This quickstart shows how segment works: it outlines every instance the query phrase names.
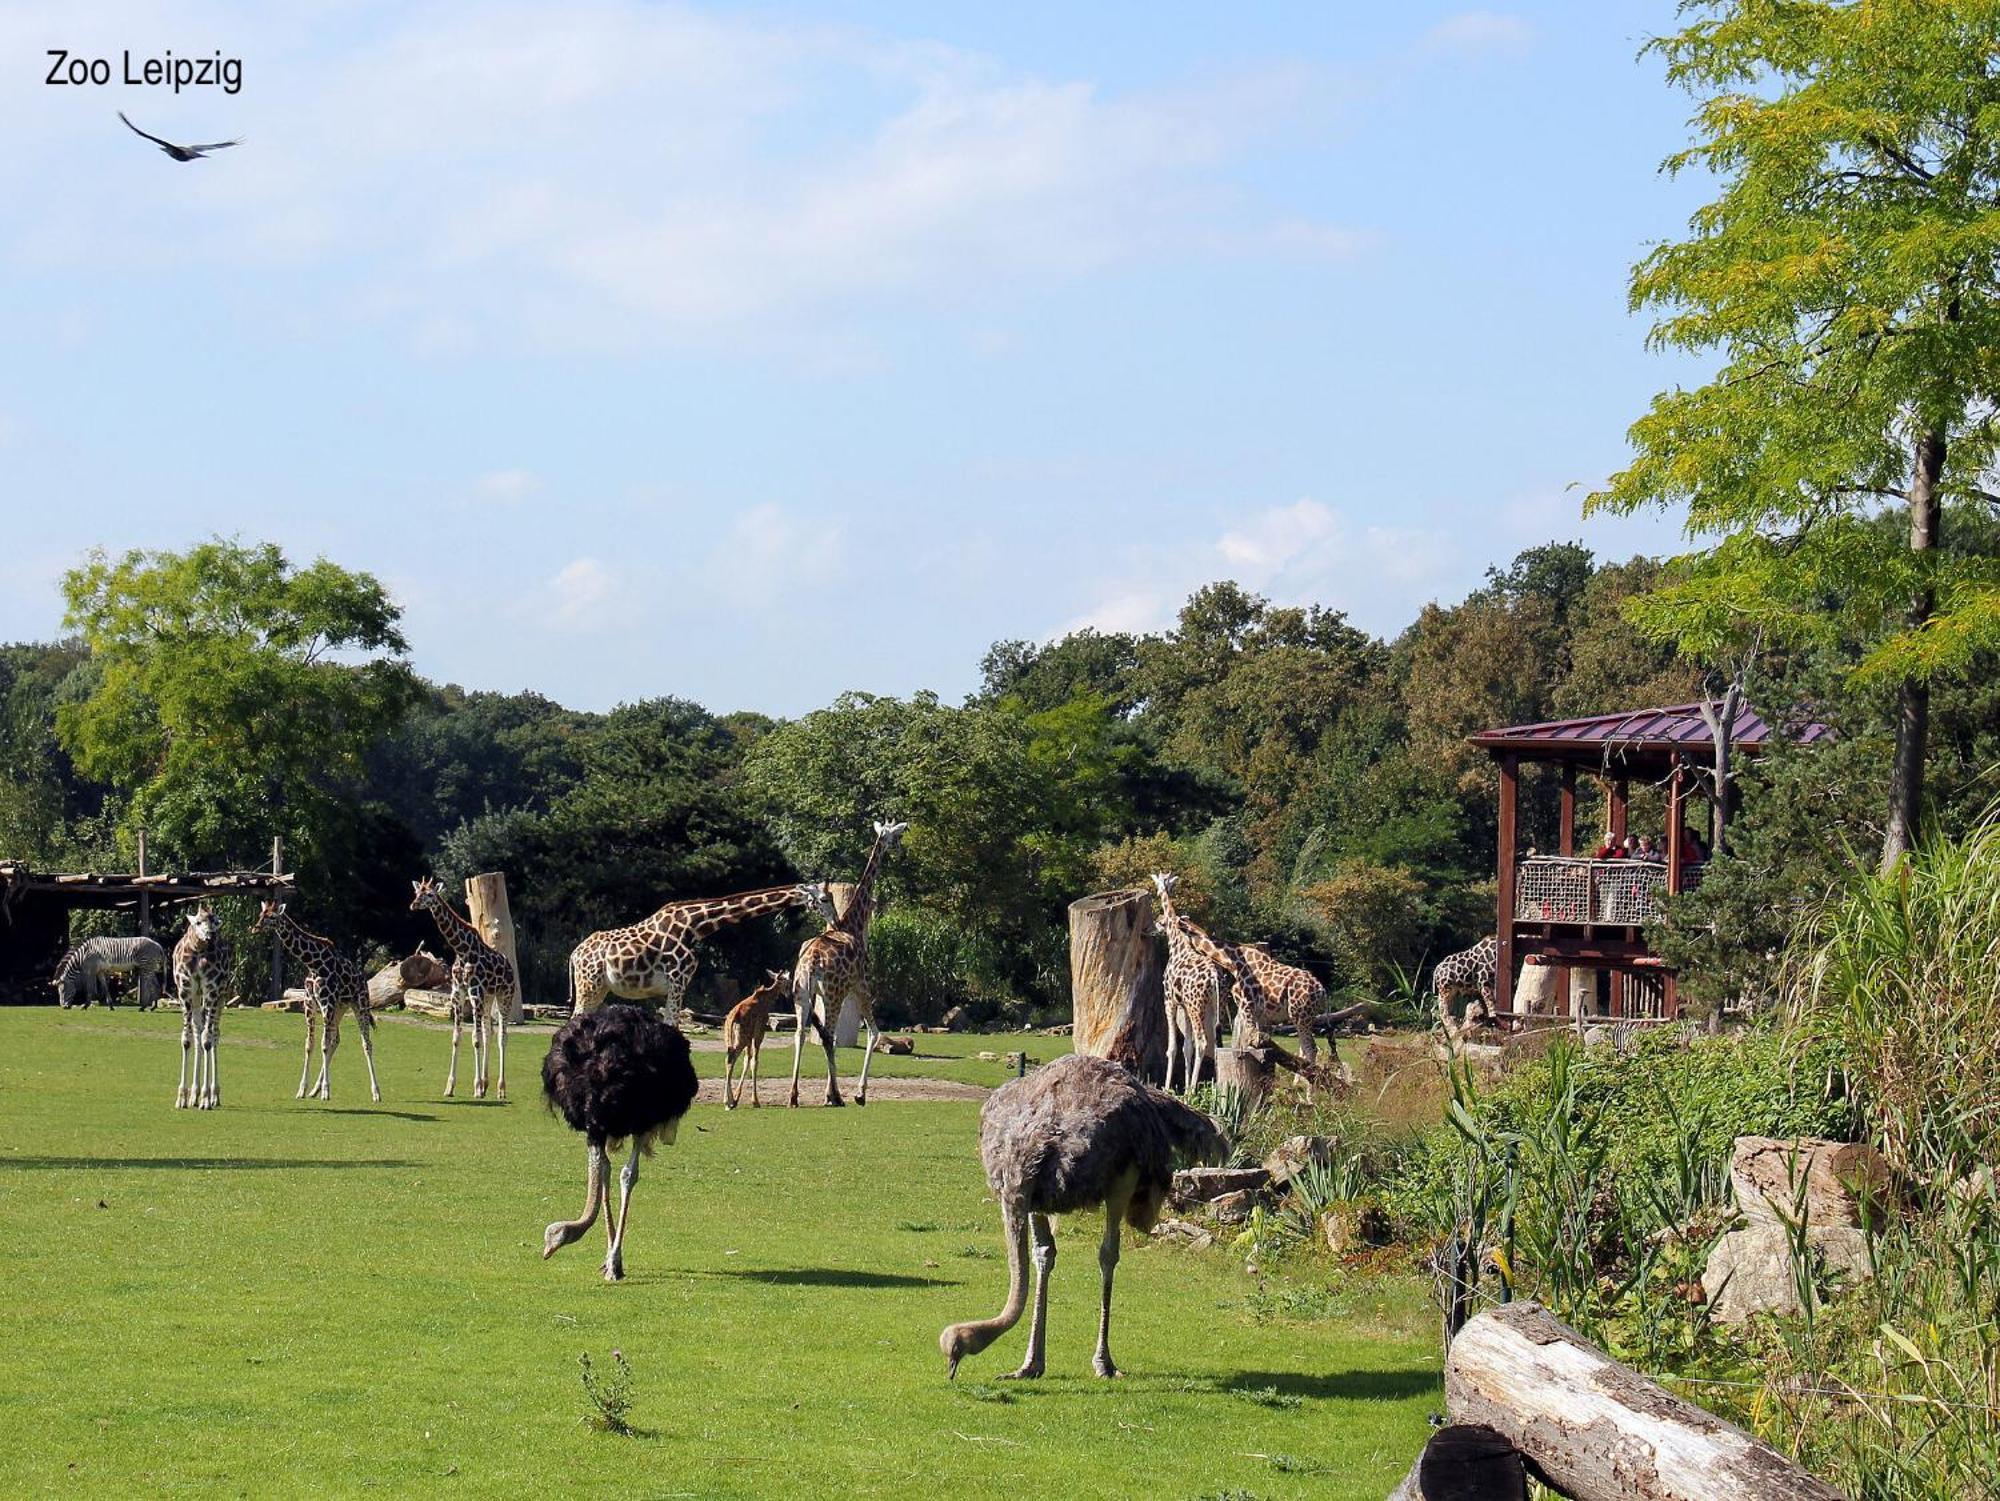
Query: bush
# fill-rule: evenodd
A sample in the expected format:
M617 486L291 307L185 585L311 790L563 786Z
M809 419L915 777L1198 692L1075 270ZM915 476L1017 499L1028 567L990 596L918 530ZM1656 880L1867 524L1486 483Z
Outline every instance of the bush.
M878 912L871 922L868 941L870 974L879 1018L887 1026L935 1023L954 1006L966 1005L977 1022L1002 1014L1012 999L998 976L1000 957L994 945L982 935L967 932L951 919L920 909L894 909Z

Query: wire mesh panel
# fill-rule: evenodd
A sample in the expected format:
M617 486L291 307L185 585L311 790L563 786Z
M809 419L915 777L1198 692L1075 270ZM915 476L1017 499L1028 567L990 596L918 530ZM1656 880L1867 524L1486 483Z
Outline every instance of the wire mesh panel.
M1581 925L1640 925L1657 916L1668 885L1665 864L1632 859L1602 860L1539 856L1523 861L1516 874L1516 921ZM1699 884L1700 866L1683 869L1683 890Z

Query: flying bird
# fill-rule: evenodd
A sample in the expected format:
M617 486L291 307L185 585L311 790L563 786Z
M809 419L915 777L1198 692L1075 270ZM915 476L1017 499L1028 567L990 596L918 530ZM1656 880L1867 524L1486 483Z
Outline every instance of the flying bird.
M135 133L157 145L166 154L176 161L185 162L197 160L209 153L240 144L238 140L182 146L169 142L145 132L135 125L120 110L119 118Z

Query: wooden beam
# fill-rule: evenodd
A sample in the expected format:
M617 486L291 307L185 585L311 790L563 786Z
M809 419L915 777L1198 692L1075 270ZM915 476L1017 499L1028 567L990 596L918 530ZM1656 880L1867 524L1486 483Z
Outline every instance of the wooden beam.
M1499 768L1497 884L1497 950L1494 1007L1497 1016L1511 1015L1515 943L1517 846L1518 842L1518 757L1509 753L1500 759Z
M1577 770L1574 763L1566 763L1562 769L1560 804L1559 844L1558 853L1564 857L1573 857L1575 853L1575 821Z

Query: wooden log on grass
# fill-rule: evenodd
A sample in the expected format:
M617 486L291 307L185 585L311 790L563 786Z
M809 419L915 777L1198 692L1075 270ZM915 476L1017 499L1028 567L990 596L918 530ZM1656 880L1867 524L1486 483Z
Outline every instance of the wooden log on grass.
M508 1019L509 1026L522 1023L524 999L516 948L516 937L509 906L505 876L501 873L483 873L467 879L465 886L469 919L487 943L506 957L516 976L517 984Z
M1840 1494L1752 1435L1677 1396L1615 1361L1535 1303L1516 1303L1489 1310L1468 1321L1451 1344L1445 1371L1447 1407L1454 1424L1484 1424L1514 1444L1548 1484L1577 1501L1841 1501Z
M1068 908L1074 1052L1122 1061L1155 1084L1165 1079L1166 1049L1162 946L1154 933L1155 915L1151 893L1140 889L1123 889L1090 895L1072 902Z

